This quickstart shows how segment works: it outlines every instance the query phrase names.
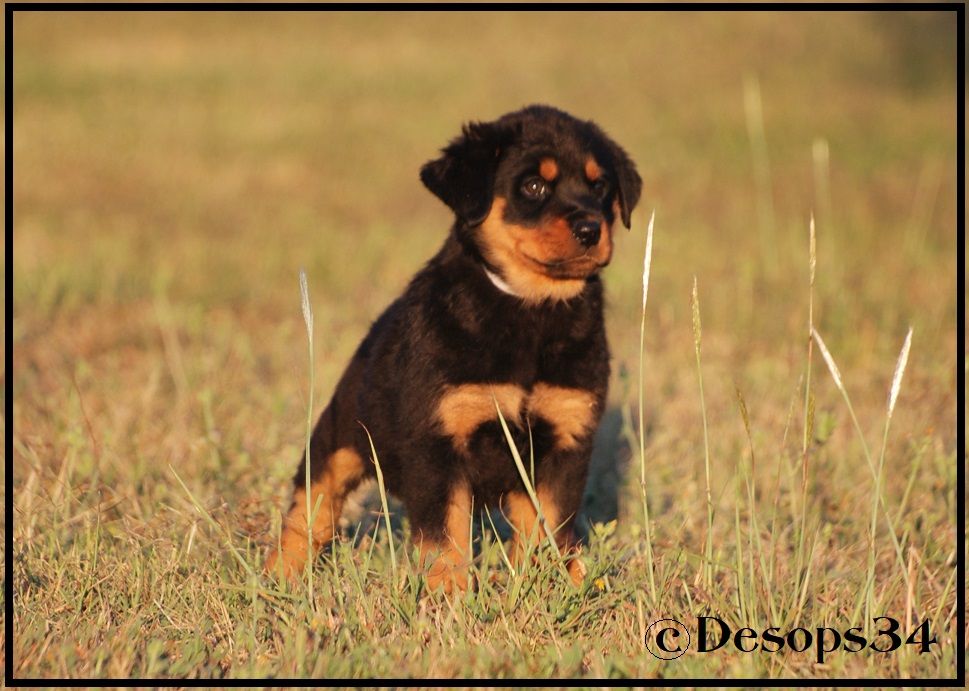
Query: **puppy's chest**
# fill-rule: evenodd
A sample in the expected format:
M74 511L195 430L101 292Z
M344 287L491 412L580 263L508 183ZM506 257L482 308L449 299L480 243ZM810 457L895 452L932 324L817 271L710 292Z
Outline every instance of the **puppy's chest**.
M467 368L465 372L470 380L504 382L538 382L556 379L562 370L570 369L576 362L595 355L581 344L591 329L585 325L580 331L569 315L556 320L549 317L528 319L499 314L495 318L479 323L473 333L467 334L461 346L469 357L465 361Z
M460 452L470 452L473 442L501 449L506 444L498 413L515 437L521 437L523 432L531 430L539 433L541 446L563 450L571 450L583 443L593 431L600 415L600 400L594 392L586 389L560 386L540 381L528 386L513 383L491 382L446 385L441 392L435 413L442 432L451 439L453 446Z

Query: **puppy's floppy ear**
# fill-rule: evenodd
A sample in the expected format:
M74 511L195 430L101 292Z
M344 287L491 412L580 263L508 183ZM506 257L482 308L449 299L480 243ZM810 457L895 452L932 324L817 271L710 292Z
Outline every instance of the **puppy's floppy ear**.
M513 134L509 127L496 123L469 123L462 129L462 134L442 150L443 156L427 163L421 168L420 177L425 186L451 208L459 219L469 226L478 225L485 219L491 208L496 172L501 153Z
M642 180L636 169L635 165L623 149L614 142L610 142L610 146L615 173L617 177L618 193L622 222L628 230L631 226L631 213L640 199L642 184Z

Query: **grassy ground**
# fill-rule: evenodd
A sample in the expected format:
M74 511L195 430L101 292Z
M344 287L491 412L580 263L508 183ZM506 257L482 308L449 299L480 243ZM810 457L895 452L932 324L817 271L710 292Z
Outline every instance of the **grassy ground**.
M954 16L866 14L557 14L326 14L17 14L14 31L14 433L14 669L17 677L492 677L951 677L955 667L956 357ZM488 119L530 102L549 102L597 121L633 154L645 180L645 198L606 275L614 375L586 503L588 580L578 591L567 585L551 557L512 577L490 525L477 532L479 591L453 602L424 593L398 509L397 574L392 573L387 534L366 516L316 565L313 599L251 575L276 534L303 439L309 376L296 273L306 267L316 324L316 413L370 322L440 244L450 221L444 207L420 186L416 172L469 118ZM716 615L733 627L863 627L865 610L898 618L904 636L927 617L938 642L924 655L910 645L890 654L833 652L819 665L814 652L740 653L731 645L664 663L642 643L650 621L672 616L695 630L698 615ZM646 220L654 207L657 218L645 336L645 455L650 531L647 541L639 484L638 409L641 278ZM884 450L883 497L897 545L880 510L870 543L874 480L865 453L879 463L894 365L909 325L915 328L911 353ZM840 367L861 434L815 347L808 369L809 216L817 218L817 271L812 320ZM691 311L693 277L698 284L709 479Z

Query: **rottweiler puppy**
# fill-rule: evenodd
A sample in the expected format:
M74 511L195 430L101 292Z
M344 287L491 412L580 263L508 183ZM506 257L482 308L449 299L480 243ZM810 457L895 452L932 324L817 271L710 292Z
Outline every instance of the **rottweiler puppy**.
M596 125L549 106L533 105L490 122L472 123L419 172L424 185L454 211L455 219L445 244L376 321L359 346L316 425L310 441L311 487L305 487L305 456L294 476L295 491L280 539L265 568L294 578L318 549L333 538L347 493L376 472L364 424L372 436L387 490L403 501L431 590L467 588L472 513L500 506L515 530L515 553L520 559L528 539L547 538L546 527L569 558L568 571L577 584L585 576L571 527L584 492L594 433L605 405L609 373L609 354L603 320L603 290L599 272L611 260L615 219L630 227L630 215L640 197L641 179L628 155ZM535 489L545 521L540 526L495 411L498 406L526 463L533 452ZM314 508L311 549L308 554L306 491Z

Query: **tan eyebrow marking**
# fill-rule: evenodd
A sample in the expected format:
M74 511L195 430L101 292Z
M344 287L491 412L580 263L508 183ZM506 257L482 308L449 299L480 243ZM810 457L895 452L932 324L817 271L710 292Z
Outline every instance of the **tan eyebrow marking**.
M547 181L552 181L556 179L559 173L558 163L551 156L540 160L539 171L541 177Z
M596 161L591 157L586 160L584 171L587 178L591 181L597 180L602 174L602 170Z

